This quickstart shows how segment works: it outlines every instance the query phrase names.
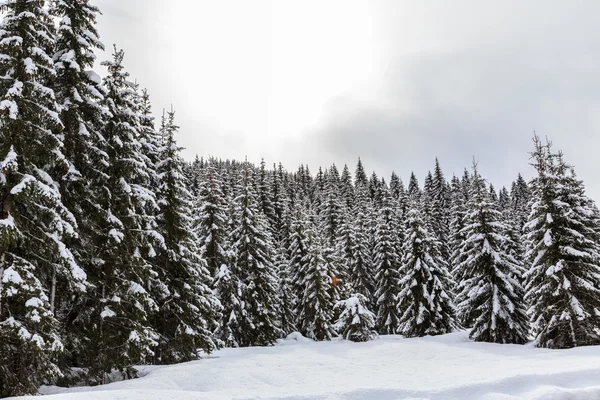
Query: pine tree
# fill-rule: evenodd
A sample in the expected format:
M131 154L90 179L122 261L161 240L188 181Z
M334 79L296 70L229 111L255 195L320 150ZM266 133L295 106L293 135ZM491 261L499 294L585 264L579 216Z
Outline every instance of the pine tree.
M450 233L450 268L456 283L459 283L465 278L460 275L461 270L456 268L466 260L466 255L462 253L462 246L466 238L463 229L465 225L465 216L467 212L467 201L468 197L466 197L460 180L454 175L451 185L451 202L452 206L451 210Z
M392 201L389 192L385 191L382 208L379 211L375 240L376 243L374 260L376 271L375 281L377 289L375 293L375 299L377 310L376 325L379 333L386 334L395 334L399 326L399 322L397 312L397 294L399 290L399 278L398 271L400 264L400 260L397 250L399 246L397 231L401 230L397 222L397 217L392 205Z
M421 195L421 189L420 189L418 181L413 171L411 174L409 182L407 195L409 199L413 200L418 199L420 199Z
M427 335L436 335L448 333L454 331L457 327L455 320L455 309L452 300L452 280L447 270L446 262L441 257L437 240L433 234L428 231L420 209L415 202L411 202L411 206L407 216L407 227L406 238L403 248L404 255L401 263L398 299L398 311L400 318L398 332L408 337L419 337Z
M354 185L357 189L359 186L368 187L368 179L361 160L359 157L355 173L355 178Z
M297 331L295 307L296 303L291 276L290 266L287 255L287 251L282 242L280 242L277 248L277 252L275 258L275 263L278 279L278 295L279 299L278 316L279 326L283 337L293 332Z
M99 208L103 214L103 222L95 236L97 262L90 271L90 279L94 284L94 291L83 300L84 304L76 321L82 330L87 342L79 356L81 364L89 366L89 383L102 382L114 368L124 372L127 377L136 376L133 366L144 363L152 355L158 337L150 325L149 317L158 307L145 286L158 274L144 258L146 254L150 257L154 255L148 239L151 235L160 242L161 236L152 229L154 225L153 216L146 214L146 210L157 208L154 196L143 184L149 175L138 138L140 125L136 107L135 92L122 65L124 53L115 49L113 60L102 63L109 68L109 75L103 79L107 92L102 104L109 109L110 115L101 132L106 141L107 167L105 173L107 178L103 188L108 191L99 196Z
M528 218L531 210L530 207L531 190L526 182L519 173L517 179L512 185L510 195L512 208L517 218L519 231L522 232L524 225L528 222Z
M502 211L507 210L510 206L510 196L508 190L504 187L503 186L499 193L498 202L499 207L500 211Z
M66 298L87 288L86 274L77 264L70 250L70 242L76 235L77 224L74 217L62 202L58 181L73 172L71 163L62 152L62 136L52 132L65 129L59 118L54 92L47 86L56 76L50 52L55 44L53 28L49 15L39 2L17 0L4 3L7 12L0 23L0 40L1 44L0 73L3 78L0 82L0 220L0 397L35 393L40 384L54 382L61 374L56 358L63 349L56 312L57 298Z
M352 183L352 178L351 174L347 165L345 165L340 179L340 188L341 200L347 211L352 208L354 201L355 194L354 193L354 187Z
M449 260L451 253L448 245L449 229L449 223L448 216L450 207L447 203L448 196L447 191L447 183L437 158L436 158L434 171L431 184L430 197L431 204L430 207L430 214L432 231L436 236L440 244L440 249L443 259Z
M274 249L266 218L262 213L253 184L254 174L249 163L245 162L240 173L238 195L235 201L236 206L235 215L236 227L231 233L231 241L235 257L235 265L232 272L242 283L241 297L243 314L243 319L239 320L240 328L236 342L241 346L261 346L273 344L280 335L280 330L277 325L277 280L275 268L273 263Z
M166 284L166 293L162 292L158 300L159 309L155 317L157 331L160 336L156 359L161 363L168 364L193 360L198 358L198 349L210 354L220 346L213 336L219 317L218 313L220 305L208 285L212 279L208 271L205 260L198 256L198 239L193 228L194 224L192 200L183 171L184 160L179 155L181 149L176 143L174 136L178 129L174 122L175 111L170 111L164 132L163 145L160 151L160 161L157 166L160 180L159 189L159 232L165 241L165 248L160 250L156 260L159 270L159 281Z
M209 273L214 276L220 271L222 265L227 265L227 261L228 257L226 244L227 236L227 215L228 203L222 190L223 184L220 172L217 168L214 161L210 161L206 167L199 185L199 193L197 201L198 207L198 216L196 222L196 229L200 247L200 254L202 258L206 260Z
M531 306L529 312L538 347L561 348L600 344L600 256L598 252L597 220L595 212L584 193L583 184L576 178L572 168L565 163L561 154L551 153L551 144L543 145L537 135L534 139L535 150L532 154L538 175L533 182L532 210L526 227L527 259L529 268L525 275L527 292L526 298Z
M286 173L281 163L273 170L272 191L271 189L274 214L273 223L274 237L277 242L286 244L289 239L289 207L290 199L287 192L285 184Z
M465 219L465 226L462 230L465 237L461 250L466 259L456 266L462 279L458 286L458 308L461 319L466 326L473 326L469 336L476 341L523 344L527 341L528 324L523 299L523 290L520 283L523 267L505 250L510 238L505 235L506 228L502 222L502 216L496 205L490 198L485 184L474 163L470 199Z
M266 168L266 164L263 158L261 161L256 184L256 188L258 199L260 209L267 219L271 233L275 235L275 231L277 223L277 217L275 214L275 210L272 201L273 195L271 191L271 178Z
M298 326L301 332L305 336L318 341L329 340L336 334L332 323L335 301L332 296L331 260L328 259L326 250L327 244L323 229L314 225L307 233L308 254L302 261L300 275L303 279L302 284L303 292L299 300Z
M337 301L335 308L341 310L340 315L334 327L341 335L344 339L356 342L365 342L374 338L377 335L373 329L375 326L375 316L367 307L367 300L362 294L355 294L348 299Z
M393 200L398 200L400 197L403 185L401 180L398 175L394 172L393 171L391 176L390 183L390 193L392 197Z
M368 189L363 186L358 186L355 205L352 213L354 217L354 225L352 229L354 238L351 251L352 253L348 269L348 282L351 292L361 294L371 302L375 289L374 277L375 273L373 266L369 237L370 229L371 204L368 198Z

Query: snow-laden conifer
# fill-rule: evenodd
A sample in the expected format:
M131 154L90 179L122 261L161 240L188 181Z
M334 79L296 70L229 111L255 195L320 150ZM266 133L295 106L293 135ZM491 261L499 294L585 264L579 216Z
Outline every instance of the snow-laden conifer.
M527 292L526 297L530 305L529 312L536 344L540 347L561 348L600 344L600 256L598 252L597 215L585 194L582 182L576 178L572 168L565 163L561 154L552 153L550 144L543 146L539 138L534 137L535 149L532 155L538 175L533 181L532 211L525 227L527 250L526 257L528 269L525 275Z
M24 394L34 394L41 382L53 383L60 373L55 356L63 349L56 313L57 300L66 298L87 289L86 273L77 263L70 250L71 239L76 236L77 225L74 216L64 205L59 190L59 180L73 172L72 163L64 156L62 137L57 133L65 128L60 120L54 92L49 86L56 77L52 56L55 34L51 19L41 2L24 0L1 1L5 13L0 24L0 152L0 361L0 397Z
M399 271L400 275L398 299L398 305L399 325L398 332L408 337L418 337L428 335L437 335L451 332L457 328L455 320L455 309L452 300L452 282L445 260L441 258L438 242L434 235L428 231L421 209L416 202L412 201L407 217L406 236L403 248L404 253Z
M528 325L523 296L523 289L520 282L522 274L522 265L506 251L510 239L506 234L507 228L502 221L502 214L498 211L496 203L491 200L485 183L474 164L470 187L471 187L470 199L464 219L465 226L461 231L465 238L461 249L464 259L457 267L457 276L461 277L457 290L457 300L460 319L465 326L472 327L470 337L477 341L522 344L527 341Z
M344 339L356 342L365 342L373 339L377 335L374 330L375 324L375 316L367 307L367 300L362 294L355 294L347 299L338 301L335 307L340 313L339 317L334 326L334 327Z

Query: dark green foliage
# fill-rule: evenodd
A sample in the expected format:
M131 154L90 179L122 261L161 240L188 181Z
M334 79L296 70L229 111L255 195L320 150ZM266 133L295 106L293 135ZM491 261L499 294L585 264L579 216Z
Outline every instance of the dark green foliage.
M600 256L598 252L597 213L584 193L583 183L576 178L572 168L565 163L561 154L552 153L550 144L542 145L540 138L534 137L535 149L532 155L538 175L533 181L532 211L525 227L527 248L526 258L529 268L525 275L527 293L526 297L531 306L529 312L537 347L561 348L600 344Z

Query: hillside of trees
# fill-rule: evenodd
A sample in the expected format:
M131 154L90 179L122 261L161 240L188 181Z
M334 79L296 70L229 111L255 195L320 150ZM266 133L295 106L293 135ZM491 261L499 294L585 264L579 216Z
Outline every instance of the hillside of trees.
M306 164L288 172L281 163L271 166L240 161L198 158L188 163L181 158L174 110L163 112L160 121L154 120L150 97L126 72L124 52L115 47L104 78L93 72L96 49L104 49L95 27L99 9L84 0L37 1L8 0L1 3L5 15L0 24L0 369L0 397L35 393L41 384L103 384L114 369L130 378L136 376L135 364L174 364L197 359L223 346L267 346L294 331L314 340L327 340L339 335L353 341L371 340L376 334L401 334L408 337L443 334L467 328L473 341L522 344L534 339L537 346L557 349L600 344L600 213L560 151L535 136L530 158L537 175L529 183L519 175L510 188L497 189L480 174L476 162L459 176L446 176L437 159L422 184L413 173L406 186L396 173L388 179L366 171L359 158L356 168L329 166L311 172Z

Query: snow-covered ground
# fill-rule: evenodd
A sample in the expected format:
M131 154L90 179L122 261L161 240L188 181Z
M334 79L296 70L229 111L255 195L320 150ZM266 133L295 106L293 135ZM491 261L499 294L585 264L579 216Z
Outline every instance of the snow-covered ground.
M142 378L96 387L83 387L68 389L52 387L43 388L41 393L54 394L47 399L66 400L139 400L162 399L193 400L257 399L300 400L316 399L339 400L455 399L460 400L478 399L495 400L526 399L555 400L559 399L588 400L600 400L600 346L561 350L538 349L532 346L500 345L470 342L465 331L448 335L415 339L406 339L399 336L385 336L367 343L355 343L344 341L316 343L303 338L281 341L277 346L268 348L225 349L204 360L166 367L151 367L144 369Z

